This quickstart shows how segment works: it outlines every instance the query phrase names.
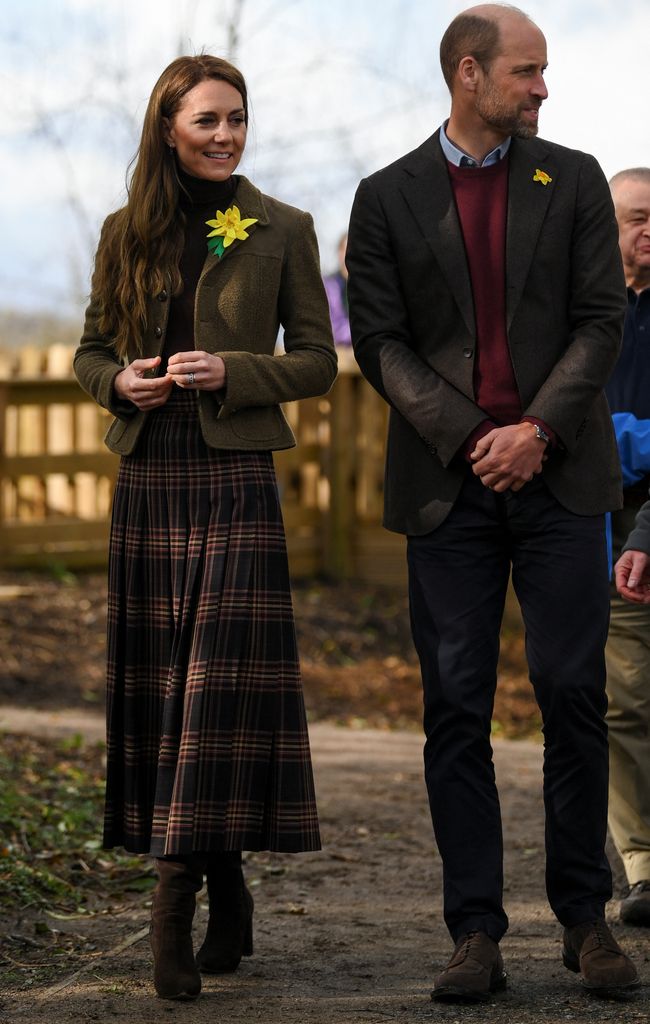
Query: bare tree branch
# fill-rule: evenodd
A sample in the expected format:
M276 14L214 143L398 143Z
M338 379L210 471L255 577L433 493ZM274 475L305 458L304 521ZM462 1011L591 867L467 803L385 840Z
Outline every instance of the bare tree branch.
M227 51L229 59L236 63L238 55L240 41L241 23L242 22L245 0L233 0L233 10L227 26Z

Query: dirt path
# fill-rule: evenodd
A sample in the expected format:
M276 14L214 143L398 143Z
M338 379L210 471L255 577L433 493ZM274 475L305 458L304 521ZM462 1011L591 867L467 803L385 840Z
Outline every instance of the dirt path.
M560 931L545 902L543 882L543 827L541 801L541 747L531 742L497 741L495 755L502 799L506 846L507 907L512 925L502 945L510 980L509 991L483 1007L433 1005L428 996L434 974L449 954L450 942L440 918L441 868L433 848L421 769L421 740L417 734L345 729L318 723L311 730L324 844L323 853L298 856L250 855L246 871L256 899L255 956L243 962L236 975L205 979L202 997L193 1005L156 1001L150 985L150 954L145 935L148 911L144 904L127 914L74 922L76 930L89 929L100 954L75 979L63 970L56 986L0 996L0 1024L127 1021L142 1024L176 1021L191 1024L263 1021L267 1024L376 1024L380 1022L475 1021L514 1024L571 1021L612 1021L628 1024L650 1020L650 991L644 988L633 1001L622 1003L589 999L560 961ZM83 731L90 739L102 734L102 720L87 714L70 721L64 714L42 713L23 719L0 708L0 728L46 734ZM645 977L650 979L648 935L642 930L615 928ZM205 924L206 908L200 907L195 936L199 937Z

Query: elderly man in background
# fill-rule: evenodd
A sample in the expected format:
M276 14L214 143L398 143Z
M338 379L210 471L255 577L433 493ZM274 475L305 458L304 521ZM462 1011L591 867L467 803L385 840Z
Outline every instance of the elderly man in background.
M650 607L626 601L615 594L612 598L610 627L606 651L610 758L609 823L611 834L624 866L628 884L620 904L620 919L627 924L650 926ZM650 168L623 169L610 180L619 230L619 243L623 260L628 299L622 351L606 390L614 422L623 473L624 508L612 514L613 557L618 558L634 524L635 517L647 497L650 483Z

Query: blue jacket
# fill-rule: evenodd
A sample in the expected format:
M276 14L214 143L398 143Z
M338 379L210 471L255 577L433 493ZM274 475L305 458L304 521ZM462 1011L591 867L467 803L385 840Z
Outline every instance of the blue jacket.
M612 415L621 465L624 489L638 482L650 473L650 419L639 419L630 412L619 412Z

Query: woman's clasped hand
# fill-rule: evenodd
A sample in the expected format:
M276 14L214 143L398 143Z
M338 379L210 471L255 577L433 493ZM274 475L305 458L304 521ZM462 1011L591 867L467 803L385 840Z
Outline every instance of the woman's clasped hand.
M200 390L215 391L224 387L226 382L226 374L225 363L221 357L202 351L193 351L177 352L170 357L167 370L167 376L176 384L184 388L192 388Z
M212 391L220 390L225 386L226 374L224 361L220 357L206 352L193 350L189 352L178 352L170 357L166 375L158 377L154 375L161 362L160 357L145 359L136 359L117 375L114 382L114 387L118 396L131 402L140 410L150 410L166 404L173 383L185 389Z

